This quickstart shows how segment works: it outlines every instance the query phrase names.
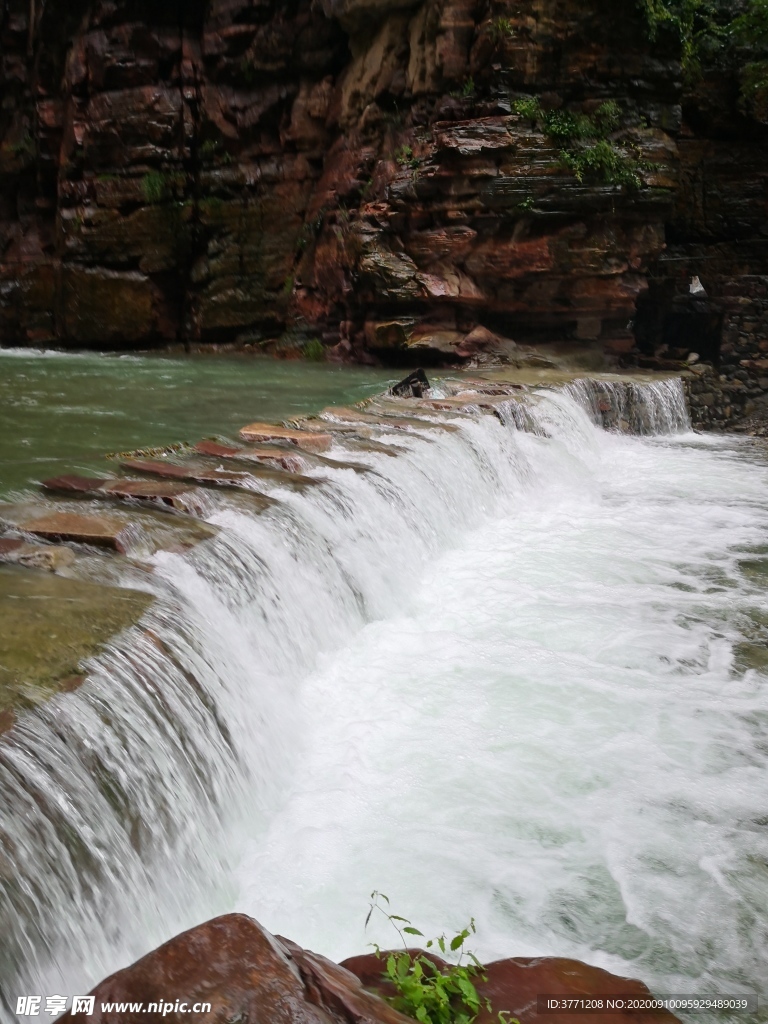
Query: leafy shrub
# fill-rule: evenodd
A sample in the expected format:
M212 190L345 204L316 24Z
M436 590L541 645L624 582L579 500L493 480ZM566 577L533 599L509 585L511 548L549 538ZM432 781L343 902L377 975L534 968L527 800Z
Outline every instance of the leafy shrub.
M591 178L612 185L619 185L634 191L642 186L642 180L639 172L644 166L607 140L601 139L592 145L569 151L562 151L560 155L561 163L573 172L579 182L583 182L585 178Z
M400 166L413 168L418 167L419 161L414 155L411 145L401 145L395 153L395 160Z
M142 191L145 199L148 204L158 204L162 202L167 198L170 191L168 178L162 172L154 171L146 174L142 180Z
M383 978L395 987L396 995L386 999L398 1011L424 1024L472 1024L482 1008L492 1011L490 1001L479 996L475 984L475 980L485 980L482 965L474 954L464 949L465 941L476 931L474 919L450 940L444 935L426 941L426 949L437 947L443 955L449 952L459 954L458 963L439 968L425 953L418 951L409 952L406 936L423 937L423 933L413 926L409 920L391 913L380 905L379 899L389 904L389 899L382 893L372 892L366 927L376 910L390 922L399 935L404 950L387 953ZM377 956L382 957L382 952L378 944L373 944ZM504 1016L501 1012L498 1019L506 1024ZM520 1024L516 1020L508 1024Z
M525 97L515 102L514 109L520 116L540 124L545 134L562 146L559 161L561 165L571 170L579 182L590 179L634 190L642 186L641 171L649 166L635 159L624 145L609 138L621 125L621 107L613 100L602 103L592 116L561 109L545 111L536 97Z
M303 348L303 354L305 359L316 362L324 361L326 357L326 351L324 346L319 339L314 338L307 341Z
M493 42L498 45L510 38L514 37L515 33L511 20L507 17L499 16L492 20L488 27L489 34Z
M741 75L742 98L752 106L756 115L763 120L768 119L768 0L752 0L747 9L733 21L730 27L731 40L734 44L750 48L754 57L744 65Z
M518 115L532 122L537 122L543 118L544 112L537 97L525 97L515 101L513 108Z

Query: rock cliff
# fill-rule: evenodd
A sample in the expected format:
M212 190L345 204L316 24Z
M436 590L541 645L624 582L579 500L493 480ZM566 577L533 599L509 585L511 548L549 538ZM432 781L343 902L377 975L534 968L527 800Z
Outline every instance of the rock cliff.
M721 344L748 392L767 376L744 321L765 282L765 135L738 110L736 86L713 73L686 93L673 38L650 40L636 0L218 0L153 4L139 0L5 0L1 21L4 100L0 114L0 343L127 347L231 342L290 351L317 337L340 358L437 362L512 351L514 341L575 341L612 354L688 354L691 332L669 336L689 275L699 273L716 302L702 355L717 361ZM562 161L563 141L532 110L590 119L607 100L616 105L609 137L630 154L640 188L583 179Z

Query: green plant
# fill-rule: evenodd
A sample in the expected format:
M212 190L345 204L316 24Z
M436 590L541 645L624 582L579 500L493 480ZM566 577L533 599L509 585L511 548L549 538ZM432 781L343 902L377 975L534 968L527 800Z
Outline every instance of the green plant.
M239 66L240 76L246 85L253 85L257 81L258 73L251 60L244 56Z
M563 150L560 155L561 164L571 170L579 182L583 182L585 178L593 178L606 184L622 186L630 190L638 190L642 185L641 170L646 169L648 165L634 159L624 150L604 138L593 144L573 150Z
M534 123L538 121L543 117L544 113L537 97L525 97L515 101L513 108L516 113L523 118Z
M493 42L497 45L501 44L504 40L511 38L515 35L514 29L511 21L508 17L498 16L489 23L488 30L490 36Z
M220 148L219 143L212 139L207 139L200 145L200 156L205 161L209 161L213 160Z
M745 102L752 106L757 116L764 120L768 117L768 0L752 0L746 10L731 23L730 30L731 42L750 49L752 58L743 65L741 76L742 95Z
M468 76L463 85L461 92L461 96L464 98L469 98L475 95L476 88L473 76Z
M444 934L426 942L426 950L436 946L442 954L458 954L458 962L441 967L434 963L426 953L418 950L409 950L406 936L423 937L423 933L413 926L409 920L391 913L379 904L382 899L389 907L389 898L383 894L373 891L366 921L366 928L374 912L382 914L391 924L399 936L403 950L387 953L383 978L394 987L396 994L386 999L394 1008L424 1024L472 1024L482 1007L491 1012L490 1001L479 996L475 984L475 980L485 980L482 965L473 953L465 950L464 945L469 936L476 932L474 920L449 940ZM373 946L377 957L385 956L375 942ZM505 1020L500 1012L499 1021Z
M529 193L517 206L517 210L524 212L530 211L533 207L535 202L533 195Z
M575 114L566 110L554 110L542 112L541 119L546 134L560 143L573 139L594 137L598 129L594 121L585 114Z
M540 124L545 134L562 147L559 157L560 165L572 171L579 182L590 179L632 190L642 187L641 171L650 167L633 156L628 146L612 137L620 127L622 114L619 104L612 100L601 103L593 115L572 112L567 110L544 110L536 97L525 97L515 102L514 109L519 115Z
M667 27L678 37L683 68L688 78L694 77L700 73L702 53L715 41L722 38L724 29L717 0L637 0L645 17L651 39L656 38L662 25Z
M326 351L324 346L320 340L316 338L312 338L303 345L303 355L306 360L318 362L324 361L326 357Z
M35 152L35 143L30 133L25 131L23 135L16 141L10 144L9 149L14 156L23 158L33 156Z
M395 153L395 160L400 166L413 168L417 167L419 163L418 159L414 157L413 151L411 146L406 144L399 147Z
M168 196L170 190L167 176L161 172L157 171L153 171L146 174L142 180L142 192L147 203L151 205L163 202Z

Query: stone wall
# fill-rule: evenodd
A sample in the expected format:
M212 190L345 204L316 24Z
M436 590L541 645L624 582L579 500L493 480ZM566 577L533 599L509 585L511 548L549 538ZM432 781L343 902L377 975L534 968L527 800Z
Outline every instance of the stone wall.
M731 430L742 423L745 416L754 411L755 404L739 381L729 379L710 366L704 364L693 367L682 375L693 429L698 431L721 430Z

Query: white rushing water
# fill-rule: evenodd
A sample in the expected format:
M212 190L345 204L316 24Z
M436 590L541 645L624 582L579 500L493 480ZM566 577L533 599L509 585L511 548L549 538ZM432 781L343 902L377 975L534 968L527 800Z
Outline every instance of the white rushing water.
M456 417L460 430L397 433L398 457L360 451L343 456L371 471L322 470L322 482L305 490L274 489L271 509L253 516L223 499L210 519L222 528L219 538L188 556L156 556L157 604L145 623L97 661L87 686L26 718L0 756L0 929L10 936L0 955L0 986L8 1001L29 991L77 993L190 924L235 908L250 913L271 929L337 959L393 937L362 926L371 889L381 890L426 933L478 922L477 952L483 956L571 955L647 982L658 992L765 990L768 979L768 654L768 460L746 441L688 434L679 383L648 385L634 399L646 437L604 432L593 422L609 396L619 422L627 416L625 385L580 385L539 394L524 417L510 405L503 426L494 416Z

